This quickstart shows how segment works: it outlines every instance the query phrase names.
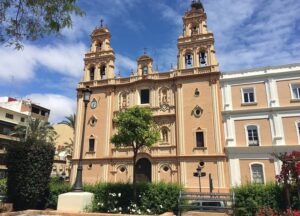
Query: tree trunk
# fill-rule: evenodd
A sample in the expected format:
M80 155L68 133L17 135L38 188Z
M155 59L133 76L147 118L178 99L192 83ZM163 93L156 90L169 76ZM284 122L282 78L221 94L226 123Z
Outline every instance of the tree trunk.
M136 197L137 199L137 195L136 180L136 162L137 152L135 151L133 151L134 155L133 156L133 200L135 204L137 200Z

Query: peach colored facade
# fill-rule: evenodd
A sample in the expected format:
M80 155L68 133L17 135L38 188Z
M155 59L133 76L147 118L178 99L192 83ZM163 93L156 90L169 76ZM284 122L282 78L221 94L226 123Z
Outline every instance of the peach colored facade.
M139 153L137 165L140 177L153 182L165 181L179 183L189 190L199 191L199 179L193 175L200 161L206 162L203 171L212 176L215 192L226 192L232 186L254 181L264 183L272 181L280 169L280 163L270 156L272 152L285 152L299 149L300 96L297 92L298 83L300 83L300 64L221 74L215 53L213 33L207 31L206 15L200 2L197 7L192 7L183 17L183 33L178 39L178 60L176 69L164 73L154 70L153 59L145 53L137 61L137 70L132 73L130 77L122 78L114 74L114 66L115 56L110 44L111 35L106 27L96 27L91 36L92 42L90 50L85 56L84 76L77 89L77 125L75 133L75 148L73 162L72 180L74 181L79 157L84 113L82 90L88 87L93 91L87 108L83 154L83 181L91 183L96 182L132 182L132 151L128 148L115 148L110 142L110 138L116 131L112 119L119 111L134 106L147 106L153 111L154 119L161 129L161 140L150 148ZM202 191L209 191L208 176L201 178Z
M153 59L145 53L137 59L137 69L130 77L120 78L114 74L114 52L110 45L110 34L108 29L102 26L95 29L92 34L92 43L90 51L85 55L85 62L84 77L78 86L77 126L75 136L75 149L73 163L73 180L76 173L82 130L84 106L82 99L82 91L87 85L92 89L91 101L87 109L86 119L87 119L83 151L84 164L83 171L83 182L125 182L132 181L132 151L127 148L116 149L110 142L110 138L117 130L114 126L112 120L116 114L126 108L138 105L148 107L153 111L154 119L161 130L161 140L149 149L139 152L137 166L141 168L140 178L148 178L148 181L157 182L161 181L179 183L190 190L199 190L199 179L192 176L201 160L206 163L204 170L208 175L202 179L202 191L209 191L208 174L212 175L215 191L229 191L229 184L228 167L223 144L224 137L222 127L221 109L220 74L217 60L215 55L213 34L206 29L206 15L200 2L198 7L193 7L183 16L183 23L184 33L178 38L178 62L177 69L162 73L155 70L153 66Z
M225 149L229 164L231 186L243 184L250 182L262 182L264 183L275 180L274 176L280 172L281 163L270 154L275 153L279 153L290 152L294 150L300 151L300 68L300 64L279 66L227 73L223 73L221 79L221 86L223 106L222 111L225 136Z

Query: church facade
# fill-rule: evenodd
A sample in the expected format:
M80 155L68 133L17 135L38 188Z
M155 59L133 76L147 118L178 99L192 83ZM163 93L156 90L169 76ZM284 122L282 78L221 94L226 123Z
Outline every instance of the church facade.
M82 96L82 90L88 87L92 90L90 102L87 108L85 133L83 151L83 182L131 182L133 177L132 168L132 151L128 148L116 148L110 142L110 138L117 130L113 123L113 118L120 112L128 107L137 106L147 107L152 110L154 118L161 131L161 139L148 150L144 150L138 154L137 169L138 180L157 182L161 181L179 183L189 190L199 190L199 178L193 176L201 160L205 163L203 170L208 175L201 178L202 191L209 191L209 174L211 175L215 192L227 192L231 186L250 181L258 181L262 177L265 182L274 180L275 173L278 173L280 163L274 160L269 153L276 147L276 152L290 151L299 148L300 123L295 127L300 120L300 88L297 88L300 81L299 75L300 65L293 65L288 68L270 69L268 73L257 71L248 71L244 83L245 72L221 74L214 47L214 35L207 28L205 11L200 1L193 1L190 10L186 12L183 18L183 33L178 39L178 60L176 69L163 73L156 71L153 65L153 59L146 53L137 59L137 70L128 77L120 78L114 72L115 55L110 43L111 36L107 27L100 26L93 31L91 36L92 42L90 51L85 55L84 79L78 84L77 93L77 113L72 174L72 180L75 178L80 151L84 113L84 106ZM290 91L290 95L295 96L281 113L280 109L282 104L278 102L280 97L275 91L274 83L286 77L292 77L294 86ZM276 124L292 124L293 120L295 134L289 137L289 142L285 145L284 128ZM282 112L293 117L279 121ZM258 126L263 131L253 130L248 130L247 126ZM265 141L260 144L254 143L261 138ZM266 127L271 121L272 128L268 131ZM238 102L240 95L246 104ZM278 79L272 79L273 74L277 74ZM255 90L256 94L251 94L251 89ZM265 93L260 89L266 89ZM263 150L264 155L259 154ZM286 109L291 112L286 113Z

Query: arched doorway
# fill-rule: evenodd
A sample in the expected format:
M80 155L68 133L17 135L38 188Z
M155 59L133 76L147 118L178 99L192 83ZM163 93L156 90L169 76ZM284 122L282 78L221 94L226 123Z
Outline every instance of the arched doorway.
M138 160L136 164L136 181L139 182L151 182L151 162L146 158L142 158Z

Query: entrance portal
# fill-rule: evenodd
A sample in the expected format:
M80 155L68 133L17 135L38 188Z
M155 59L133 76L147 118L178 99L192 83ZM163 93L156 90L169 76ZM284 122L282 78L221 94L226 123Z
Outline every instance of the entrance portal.
M142 158L138 160L136 164L136 181L139 182L151 182L151 162L146 158Z

